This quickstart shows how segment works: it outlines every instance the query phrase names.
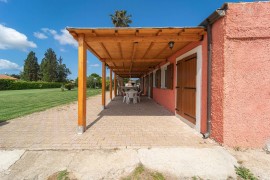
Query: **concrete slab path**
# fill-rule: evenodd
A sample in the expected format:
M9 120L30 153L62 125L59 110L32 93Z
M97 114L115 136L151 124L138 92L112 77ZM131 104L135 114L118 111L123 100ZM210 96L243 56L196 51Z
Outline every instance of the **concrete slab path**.
M75 177L80 180L116 179L120 179L126 176L130 173L141 163L147 168L152 170L157 171L174 179L191 179L195 176L205 179L214 179L212 180L226 179L229 177L236 178L234 169L234 165L237 165L236 159L234 158L221 147L215 147L213 148L177 148L129 149L107 150L82 150L60 151L28 151L10 168L9 172L0 174L0 179L6 180L29 179L46 179L55 172L66 170L72 172Z

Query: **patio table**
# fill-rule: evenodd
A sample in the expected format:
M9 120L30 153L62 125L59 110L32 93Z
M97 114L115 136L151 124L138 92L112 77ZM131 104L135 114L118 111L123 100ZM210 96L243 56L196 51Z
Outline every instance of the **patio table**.
M126 103L129 104L130 103L130 99L133 99L133 102L134 104L137 103L137 94L139 92L132 89L130 90L125 92L127 96Z

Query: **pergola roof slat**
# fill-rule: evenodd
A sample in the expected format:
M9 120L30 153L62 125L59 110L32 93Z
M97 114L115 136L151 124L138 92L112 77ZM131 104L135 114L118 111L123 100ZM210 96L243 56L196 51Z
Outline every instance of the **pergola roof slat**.
M192 42L200 41L206 32L205 27L158 27L146 28L142 27L100 28L66 28L77 41L79 34L83 34L85 43L87 44L87 48L101 61L105 61L112 70L120 76L125 77L129 75L132 76L140 77L154 67L163 62L176 52L188 44ZM168 45L170 41L174 41L174 46L171 50ZM135 71L141 69L144 71Z

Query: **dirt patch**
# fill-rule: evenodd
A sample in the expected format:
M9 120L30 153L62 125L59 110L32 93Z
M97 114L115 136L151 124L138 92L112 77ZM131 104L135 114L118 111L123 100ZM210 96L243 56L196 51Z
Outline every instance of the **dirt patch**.
M62 170L64 171L59 171L55 173L50 176L49 176L47 180L78 180L73 174L72 172L68 172L67 170Z

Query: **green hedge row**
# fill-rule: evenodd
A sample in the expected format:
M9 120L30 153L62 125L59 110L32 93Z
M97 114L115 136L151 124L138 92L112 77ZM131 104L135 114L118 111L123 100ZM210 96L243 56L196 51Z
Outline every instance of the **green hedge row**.
M45 82L39 81L35 82L19 81L10 80L4 79L0 79L0 90L13 90L30 89L38 89L55 88L60 88L62 84L63 83L55 82Z

